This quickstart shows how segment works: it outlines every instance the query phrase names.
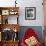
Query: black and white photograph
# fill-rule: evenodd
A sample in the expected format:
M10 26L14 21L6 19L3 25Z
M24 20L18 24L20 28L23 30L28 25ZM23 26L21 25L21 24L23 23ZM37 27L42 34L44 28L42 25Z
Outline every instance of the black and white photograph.
M25 19L28 20L35 20L36 18L36 8L34 7L26 7L25 10Z

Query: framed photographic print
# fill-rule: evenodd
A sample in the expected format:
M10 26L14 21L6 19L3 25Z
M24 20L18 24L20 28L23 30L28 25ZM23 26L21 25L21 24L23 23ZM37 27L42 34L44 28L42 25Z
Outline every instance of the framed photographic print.
M36 18L36 8L34 7L26 7L25 10L25 19L28 20L35 20Z
M2 15L9 15L9 10L2 10Z

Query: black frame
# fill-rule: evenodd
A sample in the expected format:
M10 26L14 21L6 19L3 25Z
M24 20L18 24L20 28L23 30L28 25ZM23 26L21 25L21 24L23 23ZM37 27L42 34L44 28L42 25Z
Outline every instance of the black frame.
M36 7L25 7L25 20L35 20L36 18ZM34 13L34 15L33 13L31 17L30 15L31 13L32 10ZM28 14L29 16L27 16ZM30 13L30 14L29 15L29 13Z

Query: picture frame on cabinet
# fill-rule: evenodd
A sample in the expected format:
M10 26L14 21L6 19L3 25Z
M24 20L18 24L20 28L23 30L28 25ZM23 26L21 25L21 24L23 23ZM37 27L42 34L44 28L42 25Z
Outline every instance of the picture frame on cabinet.
M25 7L25 20L35 20L36 18L36 7Z
M9 15L9 10L2 10L2 15Z

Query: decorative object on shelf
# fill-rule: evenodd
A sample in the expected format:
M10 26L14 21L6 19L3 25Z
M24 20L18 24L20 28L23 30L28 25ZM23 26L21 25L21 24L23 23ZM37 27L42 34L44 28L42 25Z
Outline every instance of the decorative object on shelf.
M9 18L5 19L5 24L8 24L8 19Z
M14 41L17 40L18 40L18 33L16 27L14 30L15 34L14 32L14 36L13 39L14 37Z
M12 30L8 28L5 28L2 33L2 40L6 41L11 40L12 40Z
M18 12L14 10L10 10L9 14L12 15L17 15Z
M25 10L25 19L28 20L35 20L36 18L36 8L34 7L26 7Z
M3 15L2 22L2 24L8 24L8 16L7 15Z
M13 30L9 28L5 28L4 30L3 28L2 35L2 40L7 41L11 40L14 41L18 40L18 32L14 32Z
M14 32L17 32L16 28L15 27Z
M18 40L18 32L14 32L13 40L16 41L14 40Z
M9 10L2 10L2 15L9 15Z
M16 1L18 0L15 0L15 8L17 3Z

